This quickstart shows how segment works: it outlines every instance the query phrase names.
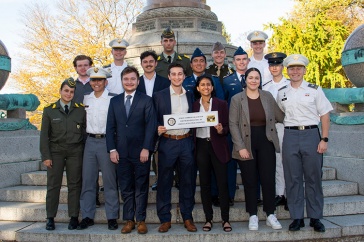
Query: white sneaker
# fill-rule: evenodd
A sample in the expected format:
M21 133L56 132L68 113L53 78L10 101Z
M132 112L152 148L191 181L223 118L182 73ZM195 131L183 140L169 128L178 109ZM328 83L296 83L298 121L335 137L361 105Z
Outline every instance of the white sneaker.
M282 226L274 214L270 214L267 218L266 223L266 225L272 227L274 229L281 229L282 227Z
M249 222L249 230L258 230L258 224L259 220L257 216L256 215L252 215L251 217L250 215Z

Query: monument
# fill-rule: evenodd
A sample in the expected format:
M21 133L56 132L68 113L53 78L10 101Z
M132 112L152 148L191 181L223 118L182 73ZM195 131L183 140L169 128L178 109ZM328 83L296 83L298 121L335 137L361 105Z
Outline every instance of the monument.
M131 65L140 67L140 61L139 57L142 52L150 49L155 50L158 54L162 52L161 39L161 33L166 27L171 27L175 33L177 41L176 51L182 54L191 55L197 46L203 51L206 56L208 61L212 63L211 55L213 43L218 41L224 44L226 48L228 62L231 62L233 54L237 48L226 43L226 39L222 34L222 25L215 13L211 11L205 0L177 0L173 1L167 0L147 0L146 6L141 14L137 17L135 22L132 27L132 36L129 41L132 45L128 47L127 62Z

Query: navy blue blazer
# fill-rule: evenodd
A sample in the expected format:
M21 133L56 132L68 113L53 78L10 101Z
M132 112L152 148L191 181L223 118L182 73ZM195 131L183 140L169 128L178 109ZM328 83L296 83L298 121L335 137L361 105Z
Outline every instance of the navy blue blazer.
M170 86L170 82L169 79L163 77L157 74L156 77L153 89L153 94L156 92L160 91ZM146 94L146 91L144 77L142 76L138 79L140 80L139 84L137 88L137 91L139 91L145 94Z
M171 102L170 89L169 87L159 92L156 92L153 96L153 101L157 116L157 120L158 126L164 126L163 115L168 115L172 113ZM189 113L192 112L193 99L193 94L189 92L186 92L186 94L188 102L189 107L188 110Z
M125 93L122 93L112 98L110 101L107 120L106 133L107 148L108 152L114 149L118 151L120 158L126 158L139 159L141 150L146 149L153 151L153 146L155 130L157 129L157 123L152 98L140 92L136 91L132 101L128 118L126 115L126 111L124 103L124 97Z

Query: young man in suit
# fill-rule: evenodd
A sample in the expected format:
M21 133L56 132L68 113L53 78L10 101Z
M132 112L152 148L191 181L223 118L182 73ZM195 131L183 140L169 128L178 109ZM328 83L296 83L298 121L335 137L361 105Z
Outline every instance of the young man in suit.
M167 232L171 227L171 192L173 177L173 170L176 164L179 168L180 174L180 186L179 199L180 209L184 223L185 228L190 232L196 232L197 229L193 221L192 212L194 205L194 197L196 185L196 166L193 153L194 147L192 136L190 134L190 129L183 129L167 130L164 124L163 115L187 113L192 112L193 95L182 87L182 83L185 78L185 74L183 66L177 63L172 63L169 67L169 78L171 83L170 87L154 94L153 99L156 111L158 122L158 135L161 136L158 149L159 155L158 169L159 173L158 179L157 202L157 213L161 223L162 223L158 230L160 233Z
M110 153L110 160L118 165L118 173L119 185L124 202L123 209L123 219L126 223L120 232L124 234L129 233L135 228L135 222L134 217L136 220L138 233L143 234L149 232L145 223L149 184L150 158L150 151L153 150L153 140L156 128L156 121L152 98L136 90L139 83L139 74L135 67L127 66L121 74L122 84L125 92L111 99L108 113L106 133L107 148Z
M149 50L142 53L140 57L141 63L144 73L140 78L140 82L137 88L137 90L151 97L154 93L162 90L169 87L170 83L168 79L161 76L157 74L155 70L157 65L157 61L158 55L153 51ZM157 168L156 161L157 155L155 154L152 160L152 166L155 173L157 176ZM152 186L152 190L157 190L157 180Z

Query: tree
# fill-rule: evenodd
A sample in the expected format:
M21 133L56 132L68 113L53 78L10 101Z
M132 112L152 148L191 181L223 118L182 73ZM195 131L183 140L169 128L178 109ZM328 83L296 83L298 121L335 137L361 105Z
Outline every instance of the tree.
M345 41L349 35L357 26L363 22L364 10L362 1L346 0L296 0L296 5L288 18L281 18L279 24L268 24L267 27L273 30L273 34L269 42L270 50L285 52L287 55L297 53L301 53L311 61L307 68L307 73L305 78L309 81L324 87L329 88L351 86L344 73L341 63L341 53L343 49Z
M230 44L231 44L231 34L228 33L225 25L224 24L223 22L222 25L222 34L225 38L227 43Z
M26 53L22 55L22 59L19 70L15 72L14 78L17 82L20 88L26 92L35 94L40 100L41 104L38 110L42 111L45 106L55 101L59 98L59 91L60 83L66 78L72 76L76 76L72 62L76 55L83 54L90 56L94 61L95 65L103 65L108 64L112 61L110 49L108 44L112 39L119 38L128 38L131 34L131 25L143 6L143 0L58 0L57 5L52 8L44 3L37 2L27 6L22 18L25 26L23 45ZM40 112L35 112L31 118L31 122L39 125L40 121Z

